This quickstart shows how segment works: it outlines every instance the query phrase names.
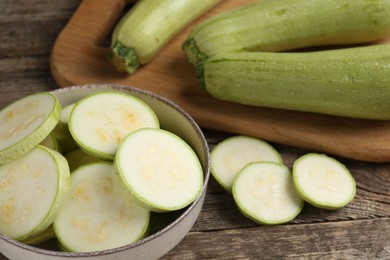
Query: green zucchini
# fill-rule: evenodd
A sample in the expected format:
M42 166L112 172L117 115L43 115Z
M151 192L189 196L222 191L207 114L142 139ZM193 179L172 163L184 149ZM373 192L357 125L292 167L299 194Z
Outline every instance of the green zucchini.
M163 47L180 31L192 21L220 2L222 0L205 0L201 1L195 0L143 0L137 2L132 8L120 21L115 28L112 37L112 45L108 57L118 71L128 73L133 73L143 64L147 63L158 54Z
M260 139L253 137L240 135L238 136L233 136L226 139L216 145L211 152L210 157L210 170L212 175L223 188L231 194L234 179L240 170L248 164L254 162L273 162L282 164L283 163L281 155L268 143Z
M0 110L0 164L15 160L34 148L46 138L56 126L59 120L61 109L58 99L53 94L46 92L40 92L27 96L12 103Z
M294 219L301 211L304 205L304 201L300 197L294 188L293 183L293 179L289 168L281 164L270 162L258 162L250 163L240 170L234 179L232 190L233 197L240 211L245 216L260 224L271 225L286 223Z
M199 70L201 82L206 91L216 98L237 103L249 105L318 113L358 118L386 120L390 119L390 44L383 44L360 47L312 52L291 53L261 52L256 53L246 52L219 54L208 60Z
M356 194L356 183L350 171L340 162L335 159L322 154L309 153L297 159L293 165L293 184L298 195L304 200L316 207L332 210L340 209L345 206L353 200Z
M302 0L262 0L212 17L197 25L192 31L183 45L184 50L190 62L195 65L200 62L217 53L222 53L242 51L283 51L312 46L352 44L378 40L390 34L390 0L343 0L312 1Z

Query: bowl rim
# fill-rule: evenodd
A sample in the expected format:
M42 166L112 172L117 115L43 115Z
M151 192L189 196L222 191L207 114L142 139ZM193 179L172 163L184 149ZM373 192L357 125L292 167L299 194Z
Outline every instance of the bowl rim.
M130 244L110 249L88 252L64 252L45 249L22 243L5 235L0 232L0 239L13 245L21 249L48 256L69 257L88 257L108 255L132 249L140 246L158 238L176 226L185 219L200 201L202 197L206 192L208 183L210 176L210 155L208 143L200 127L190 115L188 112L187 112L177 104L167 98L152 92L132 86L120 84L110 84L99 83L95 84L73 85L68 87L55 89L49 92L54 94L58 93L59 94L67 92L77 91L79 89L100 89L98 88L115 90L125 92L136 92L143 95L149 96L171 107L185 117L194 129L202 143L203 151L205 155L205 166L203 170L204 174L204 179L201 193L198 196L191 204L187 206L183 212L172 222L162 229L152 234L147 236L140 240Z

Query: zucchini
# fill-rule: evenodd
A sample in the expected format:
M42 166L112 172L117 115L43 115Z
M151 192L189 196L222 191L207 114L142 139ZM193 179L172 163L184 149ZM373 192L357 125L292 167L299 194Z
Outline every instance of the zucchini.
M52 224L66 202L69 191L70 174L68 165L66 159L58 152L39 145L34 148L19 158L7 163L0 165L0 232L10 237L20 241L33 241Z
M214 16L197 25L192 31L183 45L184 50L190 62L195 65L213 55L217 53L222 53L244 51L283 51L312 46L352 44L367 42L378 40L390 35L390 0L342 0L313 1L301 0L263 0L252 4L246 5L237 9Z
M187 206L195 200L201 192L203 183L203 173L201 164L194 150L183 140L178 136L172 133L162 129L150 128L142 128L127 135L120 144L115 159L116 170L124 186L128 188L130 196L141 206L151 211L161 213L181 209Z
M217 144L213 149L210 155L210 170L213 176L224 189L230 193L232 188L234 178L243 167L252 162L260 161L273 162L282 164L283 163L281 155L268 143L260 139L248 136L232 136Z
M44 140L48 136L58 123L60 116L61 108L58 100L53 94L46 92L41 92L27 96L12 103L0 111L0 164L9 162L21 156L29 151Z
M85 152L104 160L113 160L118 146L123 137L133 131L143 127L153 127L158 128L159 124L157 116L148 105L138 98L134 96L118 91L102 91L85 96L79 100L73 108L69 118L69 129L72 136L76 142Z
M149 222L150 212L136 205L123 187L120 184L118 176L114 172L114 168L112 163L104 162L97 162L84 165L76 169L72 174L70 178L70 193L68 199L57 217L54 221L53 226L54 230L63 250L74 252L89 252L115 248L129 244L139 240L144 237Z
M62 108L59 121L52 133L54 134L63 153L66 153L78 148L78 146L71 135L69 130L68 121L69 117L75 103L73 103Z
M292 177L290 170L284 165L271 162L253 162L244 167L235 178L233 184L233 197L240 211L247 217L258 223L272 225L285 223L291 221L300 213L304 206L304 202L294 189Z
M294 162L293 169L293 182L296 190L300 197L309 203L317 207L327 209L333 210L342 208L352 201L356 193L356 182L348 169L341 163L335 159L322 154L309 153L299 158Z
M167 42L192 21L220 2L221 0L143 0L137 2L132 8L120 21L115 28L112 37L112 44L108 57L119 72L133 73L143 64L147 63L158 54L161 49L167 44Z
M390 119L390 54L390 44L359 47L312 52L290 53L263 52L253 53L249 52L227 53L216 55L200 66L199 75L203 86L209 94L220 99L237 103L249 105L318 113L357 118L386 120Z
M100 162L104 160L102 160L89 154L85 152L82 149L78 148L76 149L71 151L64 154L64 157L67 159L71 173L76 169L81 166L91 163L96 162Z

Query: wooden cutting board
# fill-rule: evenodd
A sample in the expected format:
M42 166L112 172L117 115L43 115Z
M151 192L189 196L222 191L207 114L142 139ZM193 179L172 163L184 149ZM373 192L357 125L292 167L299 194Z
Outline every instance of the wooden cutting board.
M53 48L51 58L51 68L54 79L60 87L94 83L106 83L125 84L157 93L175 102L189 113L201 127L254 136L270 141L353 159L376 162L390 162L390 121L377 121L353 119L308 113L245 106L218 100L199 90L197 80L193 68L188 64L185 56L181 49L181 45L193 26L209 16L249 3L255 0L226 0L196 21L173 39L152 62L144 66L133 75L124 75L117 72L106 58L110 34L126 5L127 0L84 0L67 25L60 34Z

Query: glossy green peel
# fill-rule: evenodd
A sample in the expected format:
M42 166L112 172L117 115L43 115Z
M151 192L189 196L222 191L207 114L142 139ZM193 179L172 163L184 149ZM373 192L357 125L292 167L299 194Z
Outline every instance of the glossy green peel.
M390 44L379 45L313 52L289 53L253 52L222 53L214 56L205 63L202 72L202 83L209 94L219 99L247 105L310 112L356 118L386 120L390 119Z
M218 4L222 0L206 0L202 1L196 0L143 0L136 3L131 9L120 21L115 28L112 37L112 45L108 57L112 62L118 71L126 73L133 73L143 64L145 64L152 60L171 39L186 26L211 8Z
M192 31L183 46L185 52L191 64L204 63L204 59L219 53L265 51L283 51L313 46L336 45L352 44L375 41L390 35L390 0L351 0L341 1L337 0L319 1L295 0L262 0L211 17L196 26Z

